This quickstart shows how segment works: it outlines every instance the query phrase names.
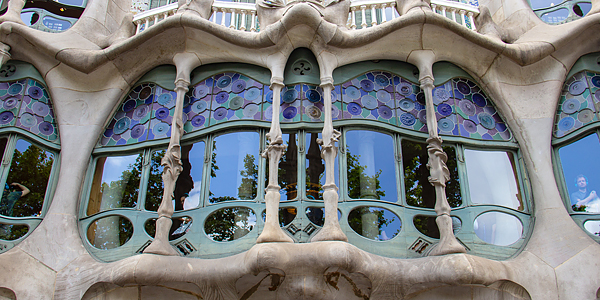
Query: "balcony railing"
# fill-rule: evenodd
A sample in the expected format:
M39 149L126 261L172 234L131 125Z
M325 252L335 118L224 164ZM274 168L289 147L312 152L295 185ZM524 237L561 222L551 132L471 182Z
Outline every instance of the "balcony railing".
M259 31L259 26L255 3L230 2L226 1L214 1L212 10L212 14L209 20L216 24L236 30L255 32ZM382 24L399 16L395 8L396 5L394 0L357 0L351 2L347 26L351 30L362 29ZM468 28L475 30L474 19L479 13L477 2L464 3L460 2L444 0L431 0L431 6L434 11ZM136 34L174 14L178 7L178 3L173 3L139 13L134 17L133 22L137 27Z

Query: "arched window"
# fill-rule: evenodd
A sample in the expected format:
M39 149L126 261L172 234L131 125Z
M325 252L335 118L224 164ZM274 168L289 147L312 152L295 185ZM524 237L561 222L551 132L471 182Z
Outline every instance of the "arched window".
M425 108L424 95L416 82L413 66L397 62L365 62L341 68L334 73L335 87L332 93L334 127L342 132L335 169L336 184L339 188L339 220L350 242L369 252L391 257L421 257L440 236L435 221L435 191L428 181ZM182 254L192 257L220 257L242 252L253 246L264 225L264 191L268 174L267 161L259 155L266 147L273 95L269 88L270 74L268 70L241 64L202 66L191 74L194 79L186 96L184 110L184 134L181 144L183 171L177 181L173 197L175 211L170 236L171 242ZM442 74L433 92L439 129L444 138L451 178L446 189L452 211L455 234L472 254L499 259L511 257L524 243L529 229L529 210L519 150L509 130L488 97L466 73L448 64L438 64L433 71ZM174 67L160 67L143 77L125 98L100 139L90 169L81 220L90 252L104 260L114 260L143 251L154 235L156 212L162 198L161 159L167 146L174 105ZM324 166L318 141L323 124L323 91L320 86L317 60L305 50L290 55L281 96L280 119L286 151L279 164L278 174L281 199L279 215L280 226L297 242L308 242L324 223L323 202Z
M554 149L555 172L567 209L576 222L598 241L600 241L600 200L596 195L596 191L600 191L600 174L598 170L599 165L597 157L600 152L600 142L598 134L599 119L598 115L600 99L600 55L596 53L584 56L574 65L562 90L555 119L555 125L553 143Z
M52 103L46 87L42 84L43 79L34 67L28 64L16 61L9 61L0 70L0 153L2 160L0 167L0 184L3 188L0 204L0 252L8 250L21 241L36 228L43 218L49 205L53 193L59 161L58 153L60 149L58 135L58 129L55 122Z

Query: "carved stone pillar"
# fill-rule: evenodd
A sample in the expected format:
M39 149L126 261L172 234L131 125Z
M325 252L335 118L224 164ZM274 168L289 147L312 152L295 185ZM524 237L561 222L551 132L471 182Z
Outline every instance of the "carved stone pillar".
M164 188L162 200L158 210L158 218L156 222L156 232L154 240L143 252L148 253L164 255L178 255L178 252L169 244L169 234L172 223L172 217L174 210L172 202L173 194L178 176L182 172L183 168L181 158L181 150L180 141L183 134L183 127L182 116L183 112L184 98L190 84L189 80L178 78L175 83L175 90L177 94L177 100L171 128L171 136L168 148L161 162L163 169L162 180L163 178Z
M8 61L11 59L11 56L9 52L10 50L10 46L6 44L0 42L0 68Z
M293 239L283 232L279 224L279 215L280 187L278 184L278 172L279 162L286 148L283 142L279 119L280 103L280 96L283 85L283 81L273 77L271 84L271 88L273 91L272 118L270 130L267 136L269 143L268 148L262 153L262 157L268 158L269 175L265 198L266 208L265 226L256 243L275 242L293 242Z
M338 220L338 188L335 183L334 167L338 149L335 143L339 141L340 132L334 129L332 123L332 112L331 93L333 89L333 80L330 76L329 78L321 79L324 98L324 125L322 133L322 139L316 140L321 146L321 156L325 162L325 172L326 180L323 189L324 191L323 196L325 208L325 221L323 227L310 241L347 241L348 239L341 229Z
M435 187L436 195L435 209L437 216L436 221L440 234L440 242L431 250L430 255L441 255L453 253L466 253L465 249L456 239L453 233L452 226L452 220L449 213L451 209L446 197L445 191L446 183L450 178L448 169L446 165L447 156L442 147L442 139L438 136L437 129L437 122L433 100L432 91L434 87L434 78L430 75L420 76L421 87L425 94L426 104L427 124L429 136L427 140L428 158L427 166L430 171L429 182Z

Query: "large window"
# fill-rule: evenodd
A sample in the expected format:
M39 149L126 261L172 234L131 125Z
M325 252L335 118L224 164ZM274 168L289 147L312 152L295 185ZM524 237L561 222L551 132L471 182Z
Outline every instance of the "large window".
M425 97L418 84L399 75L385 71L368 71L337 83L332 93L332 114L335 128L341 132L333 173L338 190L338 219L350 242L360 248L376 254L392 257L421 257L441 237L436 222L436 191L429 181ZM185 97L181 159L183 167L172 196L175 211L169 236L172 244L184 255L195 257L220 257L244 251L253 246L264 225L265 211L264 197L269 173L267 159L261 155L268 147L267 133L271 122L273 93L265 83L268 77L260 81L240 73L214 71L213 76L200 72ZM527 191L518 148L509 130L490 100L474 81L462 77L448 78L434 89L434 102L439 131L445 141L443 145L450 175L445 191L452 210L453 231L470 253L497 259L509 258L524 245L530 227ZM88 241L88 249L99 258L108 261L142 252L155 235L156 212L163 198L161 159L168 144L176 95L167 83L157 81L137 84L124 100L101 137L90 166L81 227ZM324 114L323 91L317 84L299 82L282 88L280 119L285 149L277 170L280 193L279 224L297 243L308 242L324 224L323 188L326 172L319 142Z

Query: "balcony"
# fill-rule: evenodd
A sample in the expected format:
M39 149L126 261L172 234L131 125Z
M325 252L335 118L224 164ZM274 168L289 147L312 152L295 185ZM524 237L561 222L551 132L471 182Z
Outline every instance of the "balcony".
M399 17L394 0L357 0L351 2L347 25L348 30L358 30L379 25ZM221 1L214 1L213 5L212 14L209 20L216 24L236 30L254 32L260 31L255 3L248 3ZM474 19L479 13L477 0L471 0L462 2L445 0L431 0L431 6L434 11L470 29L475 30ZM176 2L135 14L133 21L137 28L136 34L157 23L175 14L178 8L178 3Z

